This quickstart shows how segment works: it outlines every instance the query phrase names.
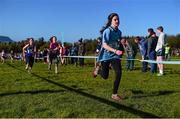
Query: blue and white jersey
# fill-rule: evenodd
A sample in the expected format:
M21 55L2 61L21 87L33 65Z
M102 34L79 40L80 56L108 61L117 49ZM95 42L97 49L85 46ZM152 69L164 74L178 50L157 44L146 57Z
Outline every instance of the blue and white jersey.
M99 57L98 56L98 61L102 61L114 59L119 59L121 56L118 55L113 52L111 52L107 50L104 48L103 47L103 43L105 43L111 47L118 50L119 48L120 50L120 42L122 34L122 33L119 29L115 29L111 27L108 27L108 28L104 30L103 35L102 41L102 45Z
M26 56L33 56L34 54L34 45L29 45L26 49Z

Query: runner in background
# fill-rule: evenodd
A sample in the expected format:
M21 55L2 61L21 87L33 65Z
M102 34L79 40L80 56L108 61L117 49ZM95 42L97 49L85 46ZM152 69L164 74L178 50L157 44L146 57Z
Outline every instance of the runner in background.
M1 53L1 57L2 65L5 61L5 53L3 49Z
M94 79L97 75L101 64L99 63L101 62L98 62L96 58L95 58L94 63L94 68L95 68L93 72L93 74L92 72ZM96 54L94 55L98 57L101 49L102 43L102 38L100 37L98 38L97 39L97 45L95 53Z
M55 71L56 75L58 72L58 68L59 58L60 50L61 46L60 45L57 41L57 40L56 36L52 36L50 39L49 50L49 55L48 56L49 60L49 64L48 69L51 70L51 65L54 64L55 66Z
M65 58L62 56L65 56L66 49L64 45L65 44L62 44L60 50L60 60L62 65L64 65L65 61Z
M31 73L34 62L34 58L36 53L36 47L34 43L34 39L32 38L27 38L28 43L23 47L23 57L25 57L26 65L25 69L28 70L29 73Z
M13 63L14 57L14 53L12 49L10 52L9 58L10 56L11 63Z

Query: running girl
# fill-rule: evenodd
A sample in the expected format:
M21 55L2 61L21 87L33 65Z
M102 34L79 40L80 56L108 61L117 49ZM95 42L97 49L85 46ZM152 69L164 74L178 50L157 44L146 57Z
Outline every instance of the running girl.
M107 79L109 75L109 65L111 64L115 72L115 80L113 86L113 92L111 97L115 100L121 100L122 98L122 97L118 95L118 90L121 78L122 71L121 70L121 63L120 56L124 53L120 50L120 45L119 45L121 38L122 33L118 28L120 21L119 22L119 17L117 13L111 13L108 17L108 21L105 27L104 26L100 32L102 35L102 47L98 59L101 63L101 67L99 72L102 78Z
M60 46L57 42L57 40L56 36L52 36L50 39L49 52L49 67L48 67L50 71L51 69L51 65L54 64L55 64L55 72L57 75L58 71L58 67L59 57L60 51L59 51L61 47Z
M23 56L25 57L26 65L25 69L28 70L28 71L30 74L33 66L34 60L34 59L36 52L36 48L34 43L34 39L32 38L27 38L28 42L28 44L26 44L23 48Z
M5 61L5 54L4 50L2 50L1 55L2 65Z

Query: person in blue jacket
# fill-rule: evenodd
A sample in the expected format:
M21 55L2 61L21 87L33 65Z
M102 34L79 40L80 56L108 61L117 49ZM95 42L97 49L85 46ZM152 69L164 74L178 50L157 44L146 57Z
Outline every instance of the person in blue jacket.
M134 39L135 44L136 43L137 43L140 51L141 57L142 55L142 60L147 60L147 51L148 41L145 39L138 36ZM147 67L148 63L146 62L142 62L142 72L147 72Z
M157 61L156 60L156 51L155 51L157 43L157 38L156 34L152 28L149 28L148 31L148 37L147 41L148 39L148 44L147 53L149 60ZM157 71L157 64L155 63L150 63L151 71L150 69L151 73L156 73Z
M121 78L122 71L121 70L121 62L120 58L123 52L120 50L119 49L122 32L120 31L118 27L120 22L119 19L119 17L117 13L111 13L108 17L108 21L105 27L104 26L100 32L102 35L102 45L99 56L98 57L98 61L101 62L101 67L99 73L103 79L107 79L109 75L109 65L111 64L115 72L115 80L113 86L113 92L111 97L115 100L122 100L122 97L118 95L118 90Z

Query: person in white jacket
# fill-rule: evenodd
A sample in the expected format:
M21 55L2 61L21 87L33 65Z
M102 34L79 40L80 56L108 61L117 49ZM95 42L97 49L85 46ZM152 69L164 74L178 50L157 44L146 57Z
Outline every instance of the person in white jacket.
M160 34L158 40L155 51L156 51L157 59L158 62L159 62L163 61L165 54L165 49L164 48L166 40L165 41L166 36L164 32L163 33L163 28L164 27L160 26L157 28L157 32ZM159 72L160 73L156 75L158 76L162 76L164 74L163 69L163 64L159 63L158 64Z

